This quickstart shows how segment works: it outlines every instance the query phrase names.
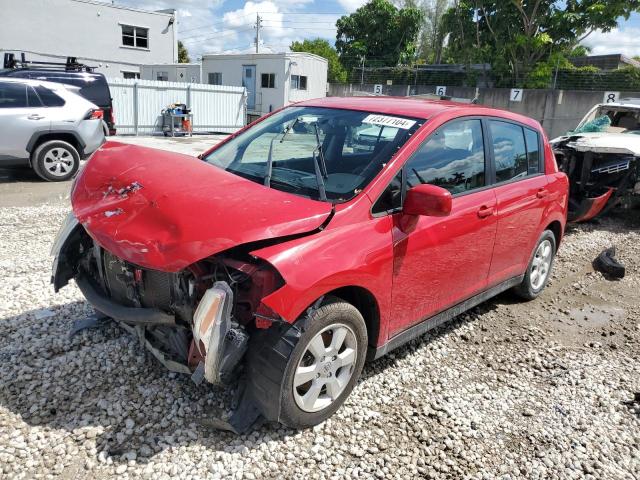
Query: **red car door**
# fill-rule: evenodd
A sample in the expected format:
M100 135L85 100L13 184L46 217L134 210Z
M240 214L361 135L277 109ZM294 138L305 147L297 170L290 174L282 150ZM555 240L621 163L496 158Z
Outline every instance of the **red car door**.
M495 192L486 186L487 170L482 124L479 119L463 119L447 123L428 138L404 165L405 189L421 183L435 184L449 190L454 196L451 214L446 217L411 217L398 213L394 215L393 244L394 258L391 322L389 332L390 337L423 320L486 289L497 225Z
M544 173L541 136L538 132L515 123L488 119L488 130L492 146L495 170L497 209L498 218L494 253L489 278L490 286L520 275L526 270L533 248L543 227L541 223L547 200L547 179Z

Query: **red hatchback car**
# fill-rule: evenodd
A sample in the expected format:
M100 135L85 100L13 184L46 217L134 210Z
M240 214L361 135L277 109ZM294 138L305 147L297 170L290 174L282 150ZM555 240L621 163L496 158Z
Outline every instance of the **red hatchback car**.
M107 143L91 159L76 179L72 194L73 211L56 239L52 282L56 291L73 279L96 311L128 328L170 370L191 375L194 380L223 385L239 378L239 406L223 426L238 431L248 428L259 415L295 428L315 425L333 414L350 394L367 358L373 360L502 291L512 288L524 299L533 299L544 289L564 230L568 195L568 177L559 172L545 134L537 122L519 115L478 106L416 99L356 97L312 100L284 108L254 123L197 158L118 143Z

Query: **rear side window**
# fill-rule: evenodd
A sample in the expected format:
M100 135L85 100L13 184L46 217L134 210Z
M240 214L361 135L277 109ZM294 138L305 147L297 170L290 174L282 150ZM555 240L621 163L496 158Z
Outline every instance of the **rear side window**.
M489 120L489 126L492 138L496 172L496 182L503 182L518 178L526 177L529 173L528 166L527 152L525 144L524 131L523 127L510 123L493 120Z
M26 85L19 83L0 83L0 108L27 108L27 102Z
M29 108L39 107L43 106L33 87L29 86L27 86L27 100Z
M533 175L541 172L540 165L540 143L539 134L533 130L525 128L524 130L525 134L527 152L528 166L528 171L529 175Z
M443 126L426 141L409 160L405 166L407 189L420 184L431 184L447 189L453 194L459 194L485 186L485 155L481 121L477 119L450 122Z
M45 87L41 86L36 86L35 89L43 104L47 107L60 107L65 105L65 100L56 94L51 90Z

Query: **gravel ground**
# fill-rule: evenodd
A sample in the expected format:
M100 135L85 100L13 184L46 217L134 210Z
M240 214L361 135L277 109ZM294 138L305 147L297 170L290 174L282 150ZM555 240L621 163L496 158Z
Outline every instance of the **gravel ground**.
M508 292L482 305L452 323L367 366L351 397L335 416L315 428L297 432L270 423L242 437L209 429L205 418L224 406L230 393L204 386L197 387L187 378L168 373L127 334L114 325L67 338L72 322L91 312L74 285L54 294L49 283L50 268L49 247L67 208L62 204L0 209L0 425L0 476L7 478L37 478L55 476L66 478L300 478L585 478L638 479L640 470L640 270L640 219L635 215L572 228L564 241L549 289L536 301L521 304ZM628 273L624 280L613 283L591 269L591 261L603 248L615 244Z

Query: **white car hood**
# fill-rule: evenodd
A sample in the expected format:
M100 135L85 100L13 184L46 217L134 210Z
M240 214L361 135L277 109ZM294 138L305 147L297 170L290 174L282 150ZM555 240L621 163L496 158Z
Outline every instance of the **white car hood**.
M627 133L610 133L601 132L597 133L583 133L558 137L550 142L555 147L558 143L573 139L564 145L568 147L581 152L611 153L626 154L631 154L636 156L640 156L640 135Z

